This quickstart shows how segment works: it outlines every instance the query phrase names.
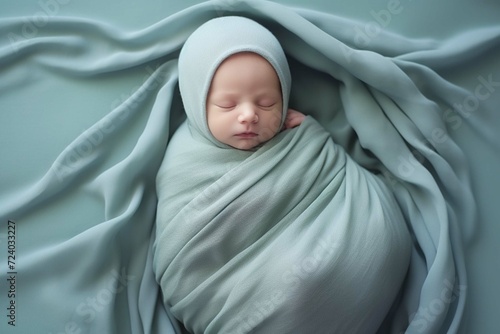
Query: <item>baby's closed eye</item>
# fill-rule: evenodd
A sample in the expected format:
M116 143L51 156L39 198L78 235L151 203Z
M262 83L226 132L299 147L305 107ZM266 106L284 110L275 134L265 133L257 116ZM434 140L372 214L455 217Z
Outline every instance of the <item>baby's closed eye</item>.
M216 102L213 104L217 107L224 109L233 109L236 105L236 103L232 101L219 101L221 102Z
M276 105L277 101L273 99L264 99L257 102L260 107L266 108L270 108Z

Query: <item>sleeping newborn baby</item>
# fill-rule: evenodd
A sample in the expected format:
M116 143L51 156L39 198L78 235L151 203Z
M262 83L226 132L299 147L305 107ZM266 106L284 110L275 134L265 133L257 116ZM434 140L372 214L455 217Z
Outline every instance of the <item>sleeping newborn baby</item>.
M275 36L260 24L244 17L223 17L210 20L201 26L188 38L179 56L179 85L187 119L177 130L169 143L156 180L158 198L153 266L167 308L192 333L375 333L388 313L405 277L410 257L410 239L403 216L391 192L381 179L355 163L340 146L335 144L326 130L311 117L288 108L291 83L291 76L285 54Z

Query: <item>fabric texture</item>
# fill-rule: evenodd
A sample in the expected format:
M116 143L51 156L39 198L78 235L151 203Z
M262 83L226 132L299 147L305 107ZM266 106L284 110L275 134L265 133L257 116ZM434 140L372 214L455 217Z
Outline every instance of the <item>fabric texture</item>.
M43 17L43 29L29 30L25 16L0 19L0 69L2 76L0 91L3 105L23 89L36 85L39 95L48 94L53 86L46 78L56 78L82 94L106 94L106 85L135 74L139 81L128 88L126 97L102 99L107 106L94 118L83 124L86 131L66 137L67 142L59 142L37 159L38 174L30 174L20 186L9 188L9 172L3 178L0 212L2 246L8 239L7 221L14 221L18 229L16 310L17 316L16 330L21 333L78 331L86 333L182 333L182 328L165 305L153 272L153 246L157 201L155 181L171 136L185 118L178 89L178 59L180 50L191 33L210 19L222 16L243 16L255 20L274 34L285 51L292 75L290 106L314 117L354 162L389 187L401 211L411 236L411 260L402 288L380 328L372 330L382 333L455 333L462 329L467 298L467 274L464 261L464 245L476 231L474 198L471 191L467 158L463 155L463 145L450 132L462 124L467 124L496 147L496 130L488 125L489 113L476 112L477 117L467 117L469 102L482 111L483 100L473 97L492 92L498 83L494 73L486 72L481 80L460 88L442 76L468 77L467 64L476 64L489 54L498 54L500 26L479 27L442 41L410 38L382 31L360 44L352 29L365 28L363 24L343 17L256 0L252 1L207 1L170 16L149 27L128 31L100 21L60 16ZM12 118L40 119L63 132L79 116L72 114L72 107L94 108L94 99L78 100L67 100L54 118L45 117L54 105L41 106L35 101L21 108L2 110L2 125ZM3 148L22 140L24 126L18 126ZM6 311L9 285L0 284L1 306ZM32 144L34 153L52 137L45 133ZM1 333L13 330L6 320L0 326ZM5 283L11 274L1 269L0 280ZM7 165L15 163L15 158L2 163L2 174ZM466 107L462 110L453 106L458 103ZM27 112L33 108L41 114Z

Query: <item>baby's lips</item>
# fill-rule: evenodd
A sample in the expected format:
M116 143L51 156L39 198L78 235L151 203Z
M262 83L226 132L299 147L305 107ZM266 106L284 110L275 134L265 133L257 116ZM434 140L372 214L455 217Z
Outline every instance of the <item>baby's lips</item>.
M258 134L254 132L244 132L236 134L237 137L246 138L253 138L257 136L258 136Z

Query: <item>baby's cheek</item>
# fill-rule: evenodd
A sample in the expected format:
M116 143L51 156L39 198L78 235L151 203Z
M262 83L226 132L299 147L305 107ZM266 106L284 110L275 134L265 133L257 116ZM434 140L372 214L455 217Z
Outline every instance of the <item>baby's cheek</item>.
M208 122L208 129L210 133L211 133L213 137L220 141L223 140L224 129L222 125L218 122L217 122L212 119L212 121Z
M262 130L263 135L269 139L270 139L276 135L279 131L279 130L281 123L281 115L277 116L278 115L273 115L267 123L267 126L263 128L263 132Z

